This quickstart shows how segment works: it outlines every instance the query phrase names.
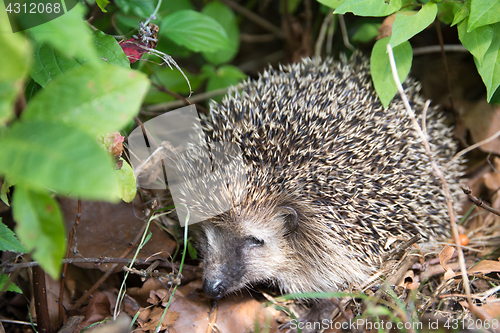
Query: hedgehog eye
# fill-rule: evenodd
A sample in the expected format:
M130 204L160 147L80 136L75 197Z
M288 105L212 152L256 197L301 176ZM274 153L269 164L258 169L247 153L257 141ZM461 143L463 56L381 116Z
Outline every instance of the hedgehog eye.
M264 245L264 240L259 239L253 236L251 236L246 239L246 240L249 245L253 247L256 247Z

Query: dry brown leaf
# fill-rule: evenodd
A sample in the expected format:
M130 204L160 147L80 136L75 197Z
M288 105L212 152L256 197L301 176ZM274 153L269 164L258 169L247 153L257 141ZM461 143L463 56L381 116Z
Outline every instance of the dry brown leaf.
M500 187L500 173L496 171L497 170L500 170L500 158L496 156L492 159L493 164L496 170L494 170L491 171L483 175L484 184L489 190L494 191L498 190Z
M85 318L79 326L79 330L83 329L94 323L104 320L104 319L112 317L112 310L116 303L116 293L96 291L89 300L89 304L82 309L81 313Z
M202 285L201 281L196 281L178 288L168 311L166 317L162 323L162 328L168 328L168 332L184 332L205 333L210 326L209 315L211 308L211 302L198 292ZM277 332L277 321L272 319L277 317L279 312L271 308L267 309L263 309L261 303L247 295L235 295L219 301L216 309L217 313L213 326L222 332L232 332L239 333L248 332L253 330L256 319L260 322L261 327L265 326L266 314L270 314L272 324L270 332ZM139 322L143 331L152 331L159 321L164 309L164 306L168 300L167 296L161 306L154 306L149 313L141 313ZM162 297L169 295L165 289L151 290L151 302L157 304Z
M477 143L490 137L500 130L500 107L496 106L492 106L485 100L477 103L476 106L466 111L462 118L469 130L474 143ZM479 147L480 150L490 153L500 154L500 138L496 138L496 139Z
M477 308L479 308L488 315L493 318L500 318L500 300L496 298L489 298L486 303L479 307Z
M152 291L164 288L158 280L153 278L148 278L143 284L140 288L136 287L132 287L127 289L127 294L135 299L142 307L146 307L150 304L148 300L150 296Z
M378 30L377 40L380 39L390 36L391 36L392 32L392 28L396 17L396 13L385 18L382 24Z
M444 279L447 280L455 276L455 274L451 268L448 265L449 260L451 259L455 251L454 247L448 245L447 244L439 254L439 258L441 266L446 270L445 274L444 275Z
M420 288L420 284L418 280L418 275L416 278L413 270L408 270L404 275L400 281L402 281L397 285L403 287L406 289L413 290Z
M477 264L473 267L468 270L469 275L470 274L475 273L480 273L487 274L493 272L500 272L500 261L488 260L482 260Z
M142 214L137 203L135 207L122 201L118 205L105 202L98 202L82 201L82 213L76 233L76 238L72 246L70 257L100 258L105 257L118 258L129 246L140 231L144 224L142 216L135 216ZM150 227L152 234L151 238L140 251L138 258L145 259L159 252L154 258L160 258L168 260L170 255L175 250L175 242L153 223ZM67 231L72 229L77 211L77 200L65 198L61 198L60 202L66 223ZM113 264L100 264L97 268L105 272ZM95 264L75 264L84 268L96 268ZM134 251L132 251L127 258L132 258Z

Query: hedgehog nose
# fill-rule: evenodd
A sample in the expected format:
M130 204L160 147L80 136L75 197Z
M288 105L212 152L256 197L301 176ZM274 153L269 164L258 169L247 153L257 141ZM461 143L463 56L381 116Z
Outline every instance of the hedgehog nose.
M222 298L226 291L226 288L222 280L218 279L211 280L205 279L203 286L204 291L205 293L209 298L218 299Z

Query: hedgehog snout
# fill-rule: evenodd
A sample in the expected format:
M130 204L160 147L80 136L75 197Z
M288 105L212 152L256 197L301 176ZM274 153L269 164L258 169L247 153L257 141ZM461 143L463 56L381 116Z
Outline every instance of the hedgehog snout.
M207 297L215 299L219 299L223 297L227 291L227 287L223 280L219 279L215 278L217 279L205 279L203 286L203 289Z

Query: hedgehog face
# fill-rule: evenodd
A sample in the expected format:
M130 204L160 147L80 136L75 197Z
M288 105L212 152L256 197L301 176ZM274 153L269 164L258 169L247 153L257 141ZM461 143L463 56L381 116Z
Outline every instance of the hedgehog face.
M201 242L201 250L204 255L204 290L207 296L218 299L229 293L234 292L247 286L264 281L276 282L272 281L287 264L290 250L286 237L297 220L297 215L294 209L287 207L281 207L262 214L265 210L261 209L257 212L241 214L227 214L233 216L230 220L226 217L202 224L203 234ZM258 215L260 220L255 220Z

